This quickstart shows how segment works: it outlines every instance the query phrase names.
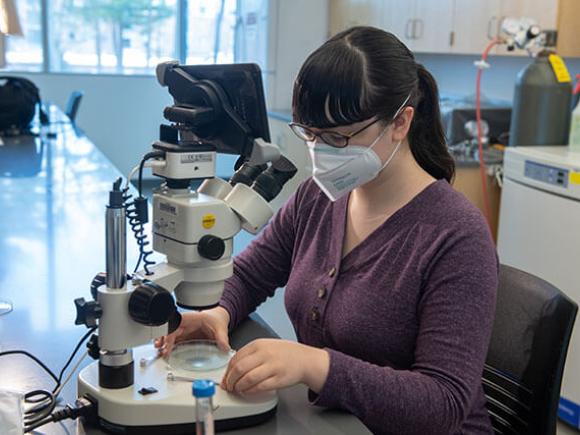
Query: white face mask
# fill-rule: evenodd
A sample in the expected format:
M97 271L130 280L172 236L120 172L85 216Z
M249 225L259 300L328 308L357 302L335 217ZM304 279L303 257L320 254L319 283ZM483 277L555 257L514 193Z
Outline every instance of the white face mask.
M384 164L373 149L386 132L389 126L387 126L370 146L348 145L343 148L337 148L323 143L307 142L313 166L313 179L331 201L335 201L356 188L374 179L393 159L400 147L402 141L398 142L391 154ZM397 117L409 99L409 95L394 115L393 120Z

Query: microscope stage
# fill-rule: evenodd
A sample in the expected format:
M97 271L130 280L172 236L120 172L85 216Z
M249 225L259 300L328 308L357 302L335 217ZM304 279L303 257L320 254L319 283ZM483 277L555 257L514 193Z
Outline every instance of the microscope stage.
M142 358L155 358L158 352L150 345L133 348L135 364L135 381L132 386L120 389L100 388L98 382L98 362L94 362L82 370L79 374L77 387L79 396L86 394L98 401L99 424L102 428L113 433L134 434L176 434L195 433L195 399L192 394L192 382L176 380L171 381L166 378L169 371L175 375L189 378L210 379L216 382L216 393L213 399L215 427L217 431L250 426L264 422L275 414L278 399L276 393L272 392L243 398L227 393L218 386L227 367L222 367L213 371L197 372L178 370L169 367L163 358L154 359L142 368L139 363ZM149 394L140 394L141 389L151 387L157 391Z

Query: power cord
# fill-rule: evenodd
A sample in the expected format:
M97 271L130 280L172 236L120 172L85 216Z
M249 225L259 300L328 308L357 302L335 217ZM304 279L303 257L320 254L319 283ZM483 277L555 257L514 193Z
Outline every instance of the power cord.
M0 352L0 357L14 355L23 355L28 357L34 361L43 369L48 373L55 382L55 386L52 391L49 391L41 389L29 391L24 394L24 403L28 406L24 413L24 432L29 432L44 424L54 421L58 421L78 413L76 418L84 413L88 412L88 405L83 402L79 404L74 408L68 405L64 410L53 413L59 395L86 356L87 352L79 360L67 377L63 383L62 379L66 370L70 365L82 345L86 340L96 329L96 327L91 329L81 337L70 356L61 370L58 376L43 363L40 359L28 352L23 350L12 350ZM93 402L92 407L96 406Z
M75 399L75 406L67 405L61 410L54 412L48 416L26 427L24 432L27 433L32 431L46 424L53 422L58 422L67 419L71 419L73 420L82 417L88 420L96 421L97 411L96 402L85 396Z

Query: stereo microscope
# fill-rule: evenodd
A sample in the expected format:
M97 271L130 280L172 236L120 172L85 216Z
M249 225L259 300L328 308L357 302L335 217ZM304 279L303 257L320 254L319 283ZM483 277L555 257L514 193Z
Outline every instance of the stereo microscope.
M298 171L270 141L260 70L255 64L183 66L174 61L158 65L156 73L159 84L167 87L175 103L164 109L164 117L172 124L160 126L160 138L134 171L139 173L139 196L132 201L118 179L113 185L106 210L106 273L97 275L91 285L92 300L76 299L77 322L97 331L88 342L89 354L97 360L81 371L78 378L78 394L97 404L99 425L106 430L115 433L193 433L195 424L194 401L189 374L169 370L166 360L158 356L150 341L178 329L181 318L178 308L200 310L217 306L224 288L224 283L233 273L233 237L242 229L256 235L274 214L268 202L278 195L284 185ZM230 394L217 388L214 416L217 430L245 426L261 422L273 415L277 405L277 396L273 391L250 398ZM153 192L152 235L153 250L166 256L166 261L155 265L149 258L148 243L144 228L147 218L147 203L142 194L142 173L146 167L163 180L162 185ZM130 275L126 272L126 236L127 218L137 240L144 268ZM239 155L235 173L229 182L216 177L216 153ZM223 367L198 375L219 382L224 371ZM202 182L196 191L190 187L193 181Z

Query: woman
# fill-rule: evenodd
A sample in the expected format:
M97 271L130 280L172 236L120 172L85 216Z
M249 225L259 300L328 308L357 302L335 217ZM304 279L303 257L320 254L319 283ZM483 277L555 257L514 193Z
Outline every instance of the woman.
M221 348L228 348L227 333L277 289L285 286L285 304L299 341L257 340L238 351L229 365L221 385L229 392L247 394L306 383L312 404L345 409L357 416L373 433L412 434L492 434L480 381L493 321L497 280L497 259L487 226L479 211L449 185L454 175L454 163L447 150L440 120L437 85L429 72L415 61L411 52L392 34L370 27L355 27L336 35L309 56L296 78L293 96L293 131L306 141L313 163L313 177L305 182L249 247L235 259L234 276L228 281L219 307L205 312L185 314L180 330L156 343L166 354L175 341L202 334L216 339Z

